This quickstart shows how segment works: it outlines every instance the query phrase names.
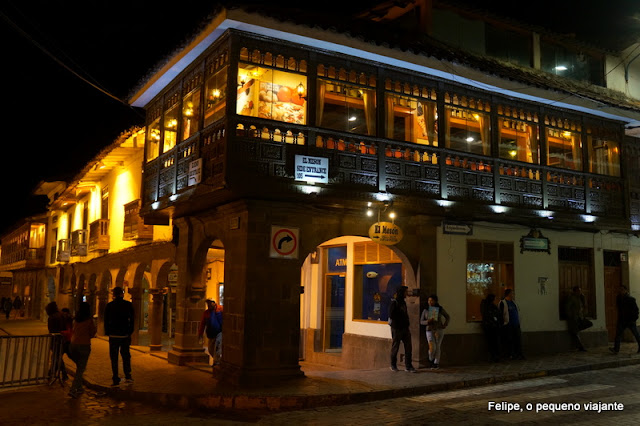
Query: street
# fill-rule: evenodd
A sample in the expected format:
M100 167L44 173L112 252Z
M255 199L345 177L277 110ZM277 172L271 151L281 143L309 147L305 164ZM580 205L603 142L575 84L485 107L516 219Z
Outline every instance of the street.
M477 425L526 423L531 424L614 425L636 425L640 419L640 366L629 366L613 369L605 369L566 375L540 378L417 396L356 404L279 413L238 413L234 414L173 409L163 406L159 401L157 405L119 401L90 391L76 400L66 396L66 389L58 385L0 391L0 408L4 425L45 424L123 424L133 425L154 424L265 424L269 425L294 424L332 425L337 424L404 424L408 425L427 424L470 424ZM428 375L428 370L418 373Z

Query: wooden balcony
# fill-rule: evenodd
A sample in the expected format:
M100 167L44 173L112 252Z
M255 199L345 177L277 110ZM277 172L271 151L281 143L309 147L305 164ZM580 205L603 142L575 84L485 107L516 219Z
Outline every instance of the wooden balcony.
M549 210L569 215L593 215L603 219L614 220L620 228L629 227L627 208L625 204L626 191L623 179L478 155L431 146L394 141L248 117L236 117L233 135L229 135L222 122L203 130L203 139L208 144L192 151L191 161L195 158L193 153L199 152L203 159L202 180L212 192L223 182L238 194L273 192L273 188L285 188L293 195L297 191L294 178L295 154L329 158L329 182L323 189L344 193L365 192L384 192L420 200L441 200L471 202L489 206L499 205L526 210ZM179 158L180 146L165 155L174 156L175 161L145 165L145 210L152 202L163 201L165 207L172 204L168 197L176 193L177 177L185 171L175 166ZM174 178L174 184L168 185L166 175Z
M110 246L109 225L109 219L100 219L91 223L89 229L89 239L88 248L89 252L101 251L105 250L109 250Z
M141 204L141 200L136 200L125 205L125 219L123 233L123 240L128 241L149 240L153 239L153 225L146 225L139 214Z

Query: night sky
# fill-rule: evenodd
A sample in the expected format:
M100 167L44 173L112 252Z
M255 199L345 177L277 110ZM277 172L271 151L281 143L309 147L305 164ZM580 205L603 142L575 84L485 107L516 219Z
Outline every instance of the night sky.
M0 3L0 39L2 43L2 58L0 65L2 80L2 131L0 135L3 162L0 174L6 195L0 209L0 234L25 216L42 210L46 204L30 195L40 180L64 180L74 176L91 158L129 127L143 124L143 111L134 109L100 92L64 67L70 68L85 79L124 101L129 93L152 68L192 33L196 26L215 7L215 2L199 1L186 1L169 4L154 2L122 2L104 1L80 2L24 1L11 0ZM523 1L468 1L476 7L485 7L498 13L552 27L563 33L577 32L599 40L618 31L633 29L638 21L630 18L640 9L640 0L591 1L538 1L528 3L537 8L523 15ZM344 10L345 2L322 1L337 11ZM376 4L375 0L349 2L349 7L357 8L359 4ZM543 22L538 14L545 10Z

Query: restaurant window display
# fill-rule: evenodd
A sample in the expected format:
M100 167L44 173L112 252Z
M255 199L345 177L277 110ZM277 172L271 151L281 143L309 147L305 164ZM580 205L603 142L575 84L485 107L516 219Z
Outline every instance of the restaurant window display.
M488 156L491 155L490 126L490 119L489 115L475 110L453 106L445 106L446 143L446 147L452 149L469 153Z
M547 154L547 165L571 170L582 171L582 142L580 133L564 129L548 128L546 130Z
M375 136L376 132L376 99L375 90L344 83L324 80L318 80L317 101L317 122L318 126L346 132Z
M206 98L204 117L204 126L206 127L224 117L225 113L227 86L227 69L226 67L207 78L205 85L205 100Z
M159 148L161 136L160 125L160 119L158 118L148 125L147 139L146 150L146 161L148 162L153 160L158 157L159 153Z
M241 115L273 120L302 125L306 124L306 96L307 78L303 75L281 71L249 64L240 63L238 73L237 104L236 113Z
M178 105L174 105L174 106L167 110L164 115L163 125L164 129L164 133L163 144L162 152L165 153L172 149L176 146L177 141L178 129L178 111L179 113Z
M518 161L534 164L540 164L539 127L535 123L503 117L498 117L499 139L499 158Z
M436 103L404 96L392 94L385 94L386 114L386 137L391 139L416 143L426 145L438 146L437 135L437 114Z
M466 322L482 321L480 306L481 302L488 294L493 293L497 301L501 299L506 288L514 289L513 243L506 243L483 241L467 241L466 300Z
M181 140L185 140L189 138L199 131L200 122L201 96L201 87L198 87L183 98L182 111L182 135Z
M589 133L587 137L588 143L589 172L603 175L620 177L620 146L619 142L613 140Z

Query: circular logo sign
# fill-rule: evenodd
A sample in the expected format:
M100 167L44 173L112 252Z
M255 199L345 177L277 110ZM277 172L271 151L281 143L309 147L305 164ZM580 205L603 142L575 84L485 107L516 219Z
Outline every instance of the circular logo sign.
M400 227L390 222L377 222L372 225L369 229L368 233L370 238L375 242L379 244L386 245L394 245L400 242L403 237L403 233Z

